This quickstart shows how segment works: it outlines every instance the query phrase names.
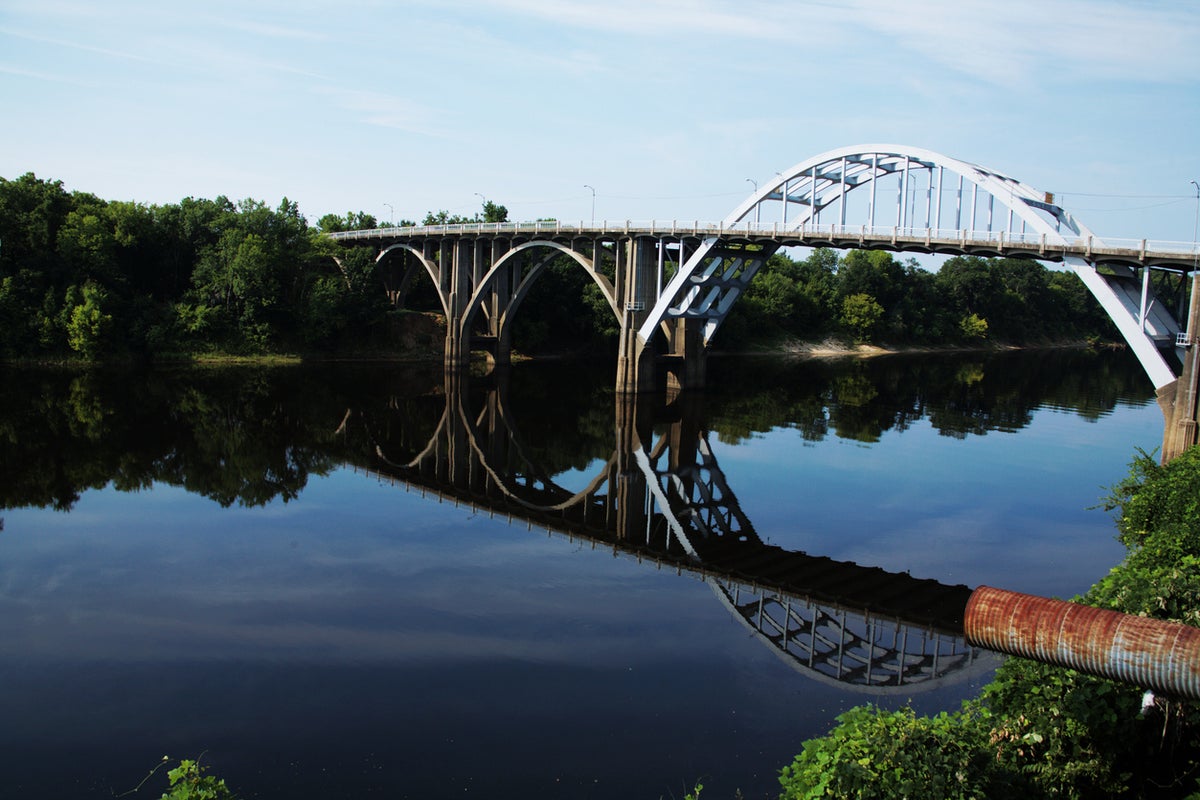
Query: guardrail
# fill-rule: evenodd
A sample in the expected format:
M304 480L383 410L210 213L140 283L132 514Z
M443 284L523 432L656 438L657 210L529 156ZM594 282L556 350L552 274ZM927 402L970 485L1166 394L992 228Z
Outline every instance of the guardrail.
M783 223L741 222L733 224L674 220L575 222L544 220L535 222L471 223L424 226L394 226L355 231L335 232L327 235L338 241L349 241L395 237L427 237L470 234L483 235L523 234L574 235L734 236L809 239L859 239L864 241L947 242L978 245L995 244L999 250L1005 247L1053 249L1066 247L1101 253L1115 251L1135 253L1200 257L1200 246L1195 242L1161 241L1143 239L1083 237L1015 232L920 228L916 227L821 224L790 225Z

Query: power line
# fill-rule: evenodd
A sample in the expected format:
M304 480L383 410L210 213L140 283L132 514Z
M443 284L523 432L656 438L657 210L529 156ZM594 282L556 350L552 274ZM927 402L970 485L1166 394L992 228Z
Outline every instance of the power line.
M1191 199L1192 195L1167 194L1157 195L1123 194L1087 193L1077 192L1056 192L1055 194L1059 196L1091 197L1100 198L1135 199Z

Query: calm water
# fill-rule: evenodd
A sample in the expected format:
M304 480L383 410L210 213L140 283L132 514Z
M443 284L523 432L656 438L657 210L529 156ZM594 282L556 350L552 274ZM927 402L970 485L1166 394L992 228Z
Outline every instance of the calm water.
M985 667L896 691L849 685L818 675L764 642L720 597L720 580L687 564L715 564L748 540L758 554L735 563L812 558L950 585L990 585L1054 596L1080 593L1122 557L1110 516L1096 506L1136 452L1159 447L1163 423L1144 375L1129 355L1051 352L988 357L886 358L868 362L782 363L778 359L713 361L707 394L632 406L620 404L610 390L611 366L524 365L503 378L447 383L441 374L383 366L179 371L139 374L4 370L0 406L0 797L107 797L132 789L160 759L199 756L246 797L680 797L699 778L711 797L775 796L777 769L852 704L912 704L923 713L954 708L990 677ZM717 500L670 513L628 492L656 481ZM817 603L884 596L857 583L804 590ZM602 498L577 517L566 499L591 487ZM671 522L691 526L691 555L670 533ZM741 565L744 581L793 580ZM697 539L701 518L734 526ZM134 797L158 797L164 784L156 778Z

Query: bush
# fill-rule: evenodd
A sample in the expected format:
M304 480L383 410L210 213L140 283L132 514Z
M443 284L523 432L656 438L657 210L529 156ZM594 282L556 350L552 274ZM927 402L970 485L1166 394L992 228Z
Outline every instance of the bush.
M917 717L910 707L887 713L869 705L851 709L838 717L838 724L828 736L806 742L802 752L781 772L782 799L791 800L826 798L944 798L948 800L993 797L995 778L987 745L988 727L985 714L974 706L954 715L943 713L931 718Z
M171 788L162 795L162 800L234 800L235 796L226 786L224 779L219 779L213 776L204 774L205 770L197 761L183 759L177 767L167 772Z

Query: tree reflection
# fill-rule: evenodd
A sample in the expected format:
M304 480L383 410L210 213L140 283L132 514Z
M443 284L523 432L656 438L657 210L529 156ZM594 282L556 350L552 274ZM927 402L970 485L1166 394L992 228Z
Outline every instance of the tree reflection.
M312 474L322 475L343 464L367 464L382 441L393 458L412 459L428 445L444 412L445 377L439 369L386 366L327 365L318 367L168 369L152 371L75 371L56 369L6 369L0 385L0 507L38 506L70 511L84 491L111 485L120 491L138 491L158 482L181 487L225 505L256 506L297 497ZM809 443L835 437L868 444L924 419L942 435L958 438L1024 428L1039 407L1068 409L1088 420L1098 419L1122 402L1142 402L1153 395L1135 361L1124 353L1067 350L1011 354L881 358L870 360L781 362L777 359L712 359L709 389L703 397L710 429L725 443L740 443L773 429L793 428ZM499 390L503 411L522 434L521 456L549 476L582 469L612 453L614 424L611 365L528 364L471 383L475 409L483 392Z
M810 361L755 363L740 359L713 359L710 363L708 400L713 428L724 442L733 444L779 427L796 428L805 441L821 441L830 434L856 442L875 443L888 431L902 432L919 420L926 420L939 434L956 438L1024 428L1031 422L1035 409L1048 406L1072 411L1092 421L1110 412L1120 401L1142 402L1154 395L1134 360L1123 352L1066 349L982 355L881 357L869 360L849 359L833 362Z

